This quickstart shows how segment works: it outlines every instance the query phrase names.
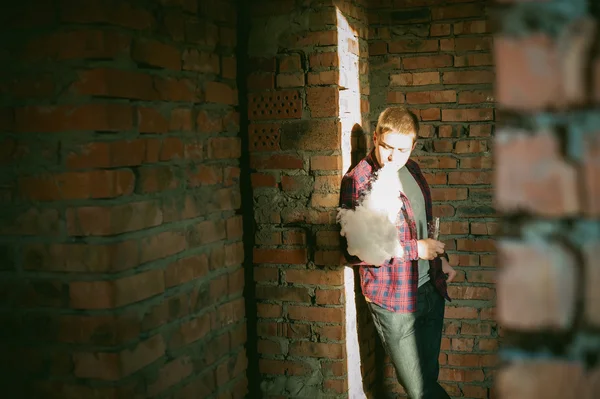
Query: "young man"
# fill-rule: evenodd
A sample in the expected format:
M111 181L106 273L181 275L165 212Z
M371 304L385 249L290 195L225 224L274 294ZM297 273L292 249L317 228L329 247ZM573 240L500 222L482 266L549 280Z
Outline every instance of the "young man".
M403 189L399 194L403 204L396 221L397 235L404 252L403 258L393 258L380 265L370 265L345 253L348 263L360 266L361 287L370 309L379 336L396 369L397 378L411 399L449 399L448 395L438 382L439 366L438 359L440 350L446 297L449 301L446 282L452 281L456 273L450 265L442 242L428 238L428 226L432 221L432 206L430 189L417 163L409 158L416 145L419 123L415 115L404 108L388 108L380 114L373 138L374 146L371 152L343 177L341 187L340 208L355 209L360 199L369 189L375 173L385 165L396 169Z

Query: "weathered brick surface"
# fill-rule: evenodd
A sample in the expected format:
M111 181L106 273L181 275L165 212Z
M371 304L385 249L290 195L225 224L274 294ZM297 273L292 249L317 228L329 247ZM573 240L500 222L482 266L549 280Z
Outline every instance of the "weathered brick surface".
M236 75L236 2L222 0L212 8L199 1L25 1L11 4L2 13L3 72L0 76L1 108L0 162L2 285L2 341L7 347L2 369L2 396L8 398L121 398L125 397L240 398L246 396L246 340L242 232L239 179L240 136Z
M425 173L432 189L435 216L441 217L441 236L458 273L454 283L449 286L449 292L454 301L446 307L446 318L442 350L440 379L452 397L487 398L493 382L492 375L496 363L492 360L496 351L498 335L495 321L491 314L495 306L495 246L492 238L496 232L495 212L492 206L492 149L491 140L495 130L495 95L492 87L495 77L492 58L491 24L486 8L490 3L481 1L441 1L387 2L373 2L369 18L370 81L371 105L370 132L374 129L378 115L386 106L403 105L417 113L422 125L418 146L414 154ZM386 367L386 389L401 393L402 389L397 383L389 363Z
M502 1L513 4L503 10L512 22L494 38L494 55L497 65L496 93L499 105L517 117L508 125L499 128L495 144L495 206L505 216L504 224L511 235L499 242L498 321L511 345L503 354L507 361L497 373L496 397L503 399L534 398L599 398L597 349L600 344L597 287L599 277L597 255L600 232L597 218L598 158L598 121L597 50L589 51L598 37L593 27L600 15L597 3L579 4L581 13L574 15L554 7L572 4L560 1L539 3L530 8L525 1ZM561 115L580 109L577 118L563 120ZM543 23L535 26L520 23L532 18ZM562 23L548 24L549 19L559 16ZM541 124L527 122L540 119L541 114L546 121Z

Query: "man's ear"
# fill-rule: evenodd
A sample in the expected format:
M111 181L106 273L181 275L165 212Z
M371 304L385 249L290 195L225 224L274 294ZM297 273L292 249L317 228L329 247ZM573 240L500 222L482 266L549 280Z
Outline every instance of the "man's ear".
M416 147L416 145L417 143L415 138L411 151L413 151Z

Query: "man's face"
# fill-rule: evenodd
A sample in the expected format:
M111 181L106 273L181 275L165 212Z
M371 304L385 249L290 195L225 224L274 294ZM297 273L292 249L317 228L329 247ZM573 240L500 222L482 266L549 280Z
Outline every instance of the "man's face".
M377 159L381 166L388 165L393 166L396 170L400 170L407 163L412 151L416 145L412 136L400 133L396 131L390 131L380 135L374 134L374 138L375 152Z

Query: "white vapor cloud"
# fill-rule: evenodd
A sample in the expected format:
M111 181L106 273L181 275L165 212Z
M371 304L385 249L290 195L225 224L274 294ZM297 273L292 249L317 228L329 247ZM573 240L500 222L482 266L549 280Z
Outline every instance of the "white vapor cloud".
M393 257L403 257L403 250L399 241L395 223L402 205L399 195L402 188L397 169L392 166L384 165L376 174L370 190L359 202L355 209L338 209L337 220L341 227L341 235L346 237L348 246L347 250L350 255L356 256L366 263L377 266Z

